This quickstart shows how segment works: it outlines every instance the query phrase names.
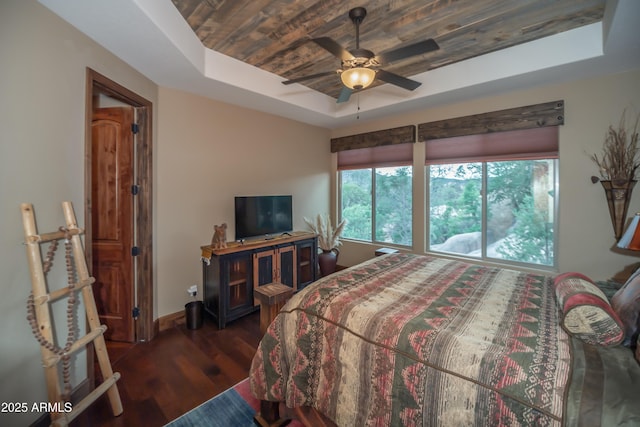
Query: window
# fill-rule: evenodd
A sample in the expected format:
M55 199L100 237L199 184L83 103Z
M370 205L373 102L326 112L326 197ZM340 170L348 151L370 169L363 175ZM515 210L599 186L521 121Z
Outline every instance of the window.
M345 170L340 172L340 190L341 212L342 218L348 220L342 236L352 239L411 246L412 242L412 167L407 166L388 167Z
M372 176L373 169L362 169L358 170L349 170L340 172L341 187L340 197L342 209L341 216L348 221L342 235L346 238L368 241L372 240L373 209Z
M339 198L341 218L348 220L342 236L346 238L372 242L387 243L408 246L412 246L412 172L413 143L398 144L340 151L338 155L338 164L340 185Z
M437 148L444 140L439 140L431 147L427 146L428 184L428 247L430 251L449 253L480 259L489 259L551 267L555 265L556 194L557 182L557 128L543 128L548 130L535 130L507 132L478 139L478 136L447 139L447 154Z

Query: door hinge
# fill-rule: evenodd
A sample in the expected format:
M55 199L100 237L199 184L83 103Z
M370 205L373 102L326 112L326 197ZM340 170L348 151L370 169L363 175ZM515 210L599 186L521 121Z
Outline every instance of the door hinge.
M139 131L139 125L136 123L132 123L131 128L131 130L133 134L137 134Z
M131 188L131 194L134 195L138 195L138 194L140 190L140 186L138 185L132 185Z
M134 307L132 311L132 316L135 320L136 319L140 316L140 311L139 307Z
M138 256L140 254L140 250L139 247L135 246L133 246L131 250L131 255L134 256Z

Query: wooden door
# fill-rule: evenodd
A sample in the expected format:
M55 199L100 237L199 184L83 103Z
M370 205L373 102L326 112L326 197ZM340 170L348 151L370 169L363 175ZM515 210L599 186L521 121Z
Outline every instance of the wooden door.
M116 108L103 108L95 110L92 122L92 207L91 205L93 268L92 273L96 280L94 284L94 293L101 323L109 327L104 336L109 340L134 342L134 325L132 312L134 303L134 270L132 253L133 241L133 201L132 188L134 181L134 165L132 124L133 120L133 107L118 107Z

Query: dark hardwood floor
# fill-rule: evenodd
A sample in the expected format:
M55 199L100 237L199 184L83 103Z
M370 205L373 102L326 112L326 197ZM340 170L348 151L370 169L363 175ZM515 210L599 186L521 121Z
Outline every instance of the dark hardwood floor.
M184 324L161 332L151 341L146 343L128 344L108 343L109 353L114 372L122 374L118 386L124 410L123 415L113 417L106 394L72 422L72 426L89 426L93 427L110 426L161 426L241 381L248 376L251 362L261 337L259 329L259 311L228 324L225 329L219 330L211 319L206 318L201 329L189 331Z

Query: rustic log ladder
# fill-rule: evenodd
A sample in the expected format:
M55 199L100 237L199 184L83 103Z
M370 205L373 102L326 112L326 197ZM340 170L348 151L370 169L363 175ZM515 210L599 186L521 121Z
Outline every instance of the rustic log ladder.
M95 278L90 277L80 236L84 231L78 227L71 202L63 202L62 207L66 225L56 232L37 234L33 205L27 203L21 204L26 249L32 284L32 296L30 296L30 322L41 345L41 352L47 387L51 425L56 426L66 426L83 411L103 394L107 393L113 414L117 416L123 412L122 405L116 382L120 377L120 373L113 373L103 336L106 326L100 324L92 287ZM70 388L67 369L64 373L65 393L61 393L58 365L61 361L68 363L69 357L76 352L84 348L92 342L104 381L79 402L75 404L65 404L69 397L68 388ZM70 342L62 349L54 344L56 340L52 329L52 321L49 303L65 297L75 300L76 291L81 291L89 330L85 336ZM68 249L67 258L67 270L71 278L75 274L76 282L58 290L48 293L45 274L50 265L52 255L59 240L64 240ZM41 255L40 244L50 242L52 246L44 263ZM69 320L72 315L73 307L69 307L67 314Z

